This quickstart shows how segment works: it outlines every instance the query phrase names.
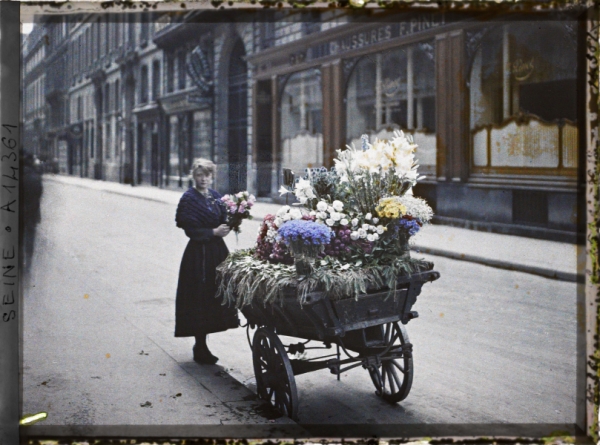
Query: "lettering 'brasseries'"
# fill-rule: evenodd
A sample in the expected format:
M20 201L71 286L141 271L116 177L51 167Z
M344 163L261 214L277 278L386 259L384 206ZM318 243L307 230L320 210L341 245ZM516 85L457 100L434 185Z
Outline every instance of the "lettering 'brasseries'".
M388 40L426 31L445 24L445 18L443 14L420 14L407 21L405 21L383 25L371 30L364 31L354 34L329 42L329 54L337 54L376 44Z

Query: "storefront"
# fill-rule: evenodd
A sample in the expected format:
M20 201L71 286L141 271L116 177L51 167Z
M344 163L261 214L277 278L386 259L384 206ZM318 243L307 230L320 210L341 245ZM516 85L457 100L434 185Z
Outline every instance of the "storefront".
M583 123L581 94L583 76L578 69L582 51L580 24L573 18L511 16L503 20L481 20L477 17L437 12L421 12L364 20L339 20L334 23L318 23L321 32L306 32L288 43L278 42L276 36L285 34L281 25L273 34L274 43L247 58L253 68L255 117L254 121L253 160L266 179L269 162L274 173L269 177L269 192L264 185L257 193L277 198L283 167L302 174L305 167L331 166L335 151L350 143L358 147L361 135L368 134L370 139L389 138L396 129L412 135L416 144L420 173L427 176L414 190L433 205L438 222L514 234L573 241L578 228L578 163L584 144L580 127Z

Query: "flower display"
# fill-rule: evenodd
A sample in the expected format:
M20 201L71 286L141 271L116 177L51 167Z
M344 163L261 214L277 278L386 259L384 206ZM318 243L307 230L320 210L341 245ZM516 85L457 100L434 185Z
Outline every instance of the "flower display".
M254 196L246 191L242 191L233 195L226 194L221 199L227 210L227 224L236 234L240 233L240 226L243 219L250 219L252 218L249 211L252 207L256 200Z
M417 233L423 225L431 220L433 212L424 200L413 196L410 190L421 177L417 173L418 166L414 157L416 147L410 135L397 131L390 141L377 140L371 143L366 135L361 138L361 151L349 146L346 151L339 151L333 169L319 168L306 169L304 177L296 179L293 188L282 187L281 193L292 193L298 201L294 206L282 206L275 215L269 215L261 225L254 254L255 258L272 263L291 263L293 257L299 275L309 274L317 257L329 264L330 259L357 267L364 266L373 267L401 261L409 261L409 238ZM305 267L298 268L304 260L311 263Z

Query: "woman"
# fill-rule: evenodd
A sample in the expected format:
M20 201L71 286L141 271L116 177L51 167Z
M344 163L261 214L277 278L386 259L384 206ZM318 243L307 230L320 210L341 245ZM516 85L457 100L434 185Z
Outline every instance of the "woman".
M229 234L230 229L226 224L226 211L220 200L221 196L215 191L208 188L212 183L216 169L215 164L208 160L200 158L194 161L190 174L196 185L184 193L178 205L176 215L176 225L184 230L190 240L186 248L181 262L176 301L176 316L175 337L195 336L196 342L193 351L194 361L203 364L214 364L219 359L210 353L206 343L207 334L238 327L239 323L235 307L224 306L220 299L215 298L217 288L216 277L216 268L229 254L223 238Z

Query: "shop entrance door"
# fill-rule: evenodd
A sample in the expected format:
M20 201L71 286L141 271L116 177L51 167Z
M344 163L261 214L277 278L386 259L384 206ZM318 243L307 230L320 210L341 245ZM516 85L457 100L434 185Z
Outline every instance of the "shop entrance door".
M248 132L247 125L247 114L248 110L247 101L247 67L246 63L243 59L245 52L241 39L238 40L233 49L230 60L228 78L229 82L228 97L228 132L229 192L234 193L247 189L247 136Z

